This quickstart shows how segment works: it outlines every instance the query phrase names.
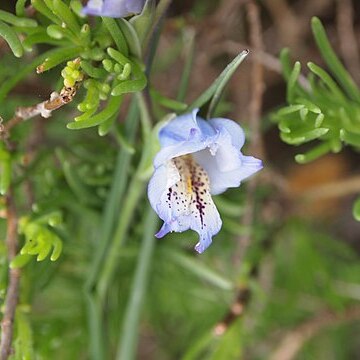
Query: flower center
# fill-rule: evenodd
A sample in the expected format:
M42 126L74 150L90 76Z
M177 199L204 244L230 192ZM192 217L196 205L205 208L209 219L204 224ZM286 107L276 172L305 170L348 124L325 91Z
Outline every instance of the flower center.
M204 221L205 213L205 208L212 203L210 192L210 183L207 173L194 159L191 155L184 155L172 159L171 162L179 174L180 178L172 187L168 189L167 198L168 207L173 209L178 215L193 215L195 219L199 220L202 228L206 225Z

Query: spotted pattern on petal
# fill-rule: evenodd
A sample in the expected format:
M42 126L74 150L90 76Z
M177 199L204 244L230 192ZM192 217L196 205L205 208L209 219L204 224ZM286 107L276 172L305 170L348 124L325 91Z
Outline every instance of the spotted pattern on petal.
M209 216L213 218L215 210L215 217L219 218L218 214L210 194L210 184L208 176L205 170L195 161L191 155L184 156L176 157L171 160L173 166L175 166L180 175L180 179L173 186L168 189L166 196L166 202L172 214L172 218L180 219L183 216L190 216L192 221L190 227L199 232L205 232L210 219Z

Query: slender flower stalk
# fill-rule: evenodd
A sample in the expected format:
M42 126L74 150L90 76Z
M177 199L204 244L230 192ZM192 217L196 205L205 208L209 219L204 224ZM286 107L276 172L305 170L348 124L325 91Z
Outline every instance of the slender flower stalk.
M221 228L222 222L211 195L222 194L227 188L240 186L241 181L254 174L262 168L261 160L248 156L243 155L240 150L244 144L245 138L242 128L234 121L222 118L216 118L206 121L197 115L197 109L190 113L174 118L160 130L159 137L161 148L154 160L154 166L155 170L148 187L148 194L150 202L153 208L164 222L162 227L156 236L160 238L170 232L180 232L191 229L199 233L199 241L194 248L201 254L212 242L212 236L217 234Z

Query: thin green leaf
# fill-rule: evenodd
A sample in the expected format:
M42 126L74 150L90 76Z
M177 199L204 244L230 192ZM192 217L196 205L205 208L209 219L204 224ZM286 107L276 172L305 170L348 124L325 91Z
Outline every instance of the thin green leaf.
M13 53L16 57L21 57L23 54L23 47L17 35L13 29L8 25L2 21L0 19L0 37L2 37L8 44Z
M291 133L287 134L283 133L281 134L281 138L286 142L290 144L298 145L305 142L309 142L310 141L318 138L326 134L329 130L328 128L318 128L308 131L298 130L300 131L292 131Z
M112 184L103 210L99 237L103 240L96 245L96 249L87 277L85 285L85 289L88 308L88 318L90 334L90 346L92 358L100 359L107 358L104 355L106 349L103 330L104 324L101 299L97 293L98 289L96 285L98 275L100 271L112 239L113 232L120 209L128 180L126 175L128 175L131 157L129 152L119 149L115 166ZM139 120L137 103L133 97L125 123L125 131L130 144L134 141L138 126Z
M301 68L301 64L297 61L294 65L289 77L289 79L287 85L287 102L290 103L294 102L295 99L297 94L296 92L297 88L297 84L298 78L300 74Z
M87 128L99 125L111 117L112 117L118 112L123 99L123 96L111 96L104 110L101 111L92 117L88 119L74 122L67 124L67 128L70 129L75 130Z
M117 114L113 115L115 116L110 117L105 121L99 125L98 130L99 137L100 136L104 136L108 134L117 118Z
M229 81L236 70L249 53L249 50L246 50L242 52L233 60L233 62L228 65L227 68L230 67L229 68L225 76L220 80L218 85L211 100L207 114L207 119L211 118L215 111L225 87ZM223 71L226 71L226 67L225 70Z
M168 98L164 96L158 91L154 90L156 89L152 89L151 88L150 93L153 99L161 105L167 108L168 109L176 111L183 111L187 108L187 104L171 99Z
M177 101L184 102L190 79L195 50L195 34L193 30L187 30L184 34L184 54L185 62L182 74L179 85L178 90Z
M329 89L335 97L336 97L342 102L346 101L346 99L342 91L328 73L320 67L315 64L311 62L308 62L307 65L310 70L321 79L324 83Z
M26 14L25 9L25 5L27 1L28 0L17 0L15 9L16 15L20 17L24 17Z
M360 221L360 196L355 202L353 206L353 214L354 218L358 221Z
M304 154L299 154L295 156L295 161L301 164L305 164L313 161L326 154L331 151L331 144L327 142L325 142L315 147L311 150Z
M112 37L115 43L118 50L127 57L128 55L128 48L126 40L118 24L115 19L107 17L102 17L102 21Z
M121 18L117 20L123 35L124 35L125 38L129 48L129 53L135 56L136 58L141 59L142 50L141 49L141 45L139 39L135 30L131 24L129 22L122 18Z
M11 13L1 10L0 11L0 20L1 20L9 24L20 27L25 27L36 28L38 25L36 21L36 20L31 19L18 16L15 15Z
M200 108L202 106L213 96L216 98L212 101L211 109L214 110L223 89L237 68L245 58L250 51L246 50L236 56L231 63L227 65L227 66L219 76L212 84L212 85L206 90L188 107L187 111L190 111L196 108ZM212 113L210 111L208 114Z
M141 44L146 44L146 40L151 32L151 27L154 23L155 17L155 5L156 5L154 0L147 0L143 8L141 13L130 18L129 22L133 27L136 32L138 37Z
M63 246L62 242L59 238L55 237L54 238L52 243L53 247L53 250L50 259L51 261L55 261L60 257L62 250Z
M157 214L148 206L144 223L144 230L143 237L137 264L130 294L125 312L124 320L116 358L117 360L134 359L135 357L139 334L139 321L143 303L148 285L149 274L151 269L152 258L155 246L155 241L156 239L154 235L157 227Z
M62 21L56 16L53 13L45 3L43 0L31 0L31 3L34 8L40 13L46 17L54 24L56 24L60 26L62 25Z
M72 46L70 47L58 48L53 51L50 56L47 57L44 62L37 67L37 71L38 73L42 73L49 70L62 63L68 60L75 58L79 53L82 49L81 47L76 47Z
M348 131L344 129L341 129L340 132L340 136L341 140L350 145L360 148L360 134L353 133Z
M9 157L9 159L1 161L0 166L1 173L0 174L0 195L5 195L7 192L10 186L11 180L11 160Z
M280 59L282 71L284 77L286 81L288 81L290 77L293 67L293 66L290 59L290 53L288 48L283 48L280 53Z
M53 6L53 10L55 14L56 15L60 18L63 23L71 30L74 35L78 35L79 34L81 29L76 17L74 15L68 6L60 0L53 0L52 2Z
M339 82L344 88L350 98L360 103L360 92L358 88L353 80L350 75L340 61L332 48L330 43L328 39L324 28L321 22L317 17L313 17L311 23L313 34L319 49L325 61Z
M107 74L107 73L103 68L99 68L94 66L89 62L85 60L82 60L80 64L82 69L85 73L91 77L96 79L100 78L104 78Z
M64 47L68 44L67 41L60 41L49 36L46 31L43 31L30 35L24 40L22 44L25 50L28 51L32 51L33 46L37 44L47 44Z
M200 261L197 257L184 255L172 249L168 249L166 252L166 258L168 258L181 267L192 273L200 278L221 289L229 291L235 287L232 282L216 272L205 264Z
M32 258L32 256L28 254L17 254L10 263L9 267L12 269L17 268L21 268L25 266Z

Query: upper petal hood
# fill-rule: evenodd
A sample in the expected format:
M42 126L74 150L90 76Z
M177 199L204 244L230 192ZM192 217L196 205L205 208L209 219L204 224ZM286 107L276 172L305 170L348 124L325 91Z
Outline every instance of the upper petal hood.
M92 15L109 17L118 18L140 13L145 3L145 0L90 0L87 4L83 9L84 14Z

